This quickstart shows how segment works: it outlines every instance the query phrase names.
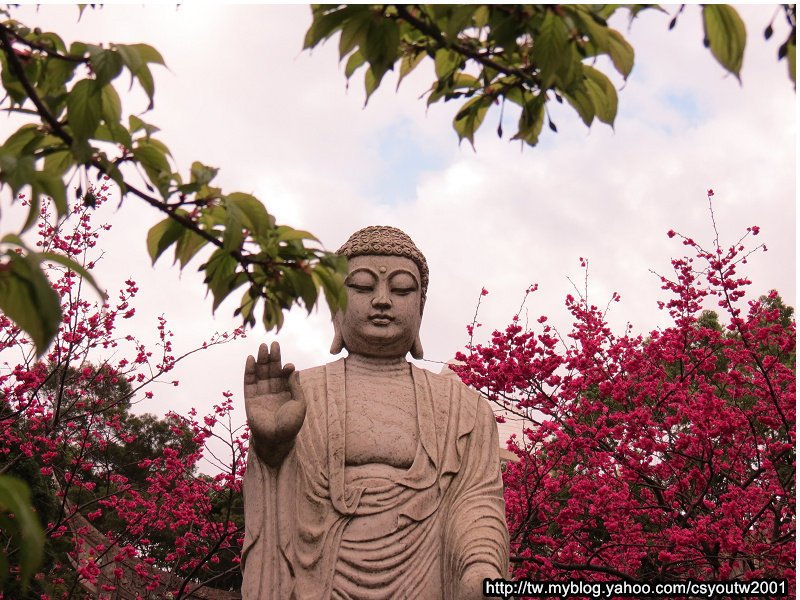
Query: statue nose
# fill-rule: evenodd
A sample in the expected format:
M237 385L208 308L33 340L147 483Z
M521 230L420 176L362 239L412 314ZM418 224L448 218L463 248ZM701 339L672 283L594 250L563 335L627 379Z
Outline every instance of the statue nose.
M391 307L391 301L388 296L389 295L382 293L378 293L373 299L372 303L373 307L378 308L386 308Z

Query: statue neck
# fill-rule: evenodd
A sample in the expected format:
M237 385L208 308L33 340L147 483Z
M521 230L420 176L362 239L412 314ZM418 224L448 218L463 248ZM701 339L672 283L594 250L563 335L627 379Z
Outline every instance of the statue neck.
M352 353L345 358L345 366L347 370L354 374L373 374L390 375L409 374L410 364L403 357L397 357L385 358L373 357Z

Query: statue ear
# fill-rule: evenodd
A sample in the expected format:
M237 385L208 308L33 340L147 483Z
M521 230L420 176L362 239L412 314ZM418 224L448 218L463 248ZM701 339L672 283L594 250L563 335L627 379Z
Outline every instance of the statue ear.
M334 337L330 349L330 353L334 355L339 354L344 348L344 344L340 323L342 311L340 309L334 316L332 320L334 328Z
M420 338L418 332L410 350L412 357L416 359L422 359L424 354Z

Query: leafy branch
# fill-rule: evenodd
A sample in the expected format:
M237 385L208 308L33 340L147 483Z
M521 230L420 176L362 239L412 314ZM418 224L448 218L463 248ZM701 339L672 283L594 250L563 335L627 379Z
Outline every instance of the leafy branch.
M596 119L613 127L619 103L616 89L597 59L605 56L619 75L626 80L634 67L634 50L621 33L608 25L609 19L619 11L627 11L631 22L644 9L664 10L655 5L416 5L312 5L313 21L305 36L305 48L311 48L339 33L339 57L346 61L345 74L348 79L365 64L364 82L367 98L378 88L385 74L399 65L398 84L426 58L432 60L436 78L427 93L428 105L440 101L463 100L452 122L460 141L466 139L473 145L475 132L481 127L490 106L508 101L521 109L516 131L511 138L533 147L538 143L545 120L553 133L558 131L547 110L548 102L566 100L588 128ZM724 69L739 78L746 40L745 26L736 10L727 5L703 5L701 13L704 30L703 42ZM790 77L794 82L795 38L794 5L783 5L792 32L779 49L778 59L787 58ZM684 7L668 23L671 30ZM497 135L503 136L502 112ZM764 37L772 35L771 23Z
M29 189L28 218L20 231L2 238L4 262L0 262L0 309L30 335L40 355L55 335L61 317L56 297L39 264L44 260L55 260L86 277L83 269L68 256L37 253L26 247L21 237L36 221L43 196L51 196L61 219L67 214L67 183L76 173L94 171L99 179L108 178L118 185L122 198L133 196L166 215L147 235L147 248L153 263L170 247L182 270L203 248L213 248L209 257L200 266L213 299L213 310L238 287L246 289L235 312L248 325L255 325L257 306L262 305L261 320L267 329L282 327L284 311L299 303L311 312L322 289L332 310L344 308L343 259L307 243L319 243L312 234L277 224L257 197L239 192L226 193L211 184L219 170L194 161L186 179L172 169L169 148L154 136L158 128L131 114L124 123L122 103L113 83L126 70L146 93L152 109L155 89L150 65L165 65L159 52L146 44L110 44L108 48L76 41L68 48L57 34L29 28L11 19L0 24L0 64L7 105L5 111L38 116L39 123L25 123L0 146L0 185L8 184L14 197ZM89 183L79 193L82 203L92 206L98 190ZM142 179L143 187L131 182L135 173Z

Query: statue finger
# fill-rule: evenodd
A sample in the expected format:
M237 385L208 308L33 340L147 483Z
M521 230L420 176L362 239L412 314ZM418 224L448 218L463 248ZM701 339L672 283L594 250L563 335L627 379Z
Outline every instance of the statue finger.
M299 373L295 371L289 376L289 388L293 399L301 405L304 412L306 408L306 401L302 387L299 380Z
M282 369L280 345L277 341L273 341L270 346L268 362L268 377L281 377L281 369Z
M268 389L269 393L274 393L289 392L288 378L295 369L294 365L290 363L286 363L277 373L272 373L268 381L269 383ZM273 366L272 371L277 367Z
M245 397L252 396L257 384L256 367L256 363L255 358L251 355L249 355L246 360L244 375L244 391Z
M246 360L245 368L244 373L244 384L252 384L256 382L256 363L255 358L251 355L249 355Z
M256 373L257 379L265 379L269 377L270 359L270 354L269 347L266 343L262 343L259 347L256 363Z

